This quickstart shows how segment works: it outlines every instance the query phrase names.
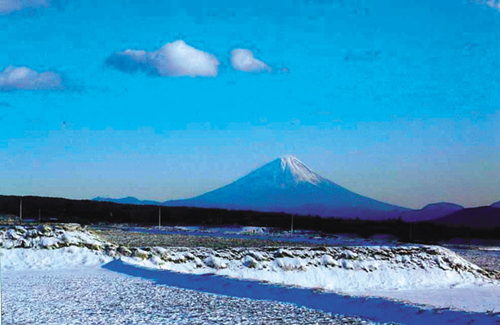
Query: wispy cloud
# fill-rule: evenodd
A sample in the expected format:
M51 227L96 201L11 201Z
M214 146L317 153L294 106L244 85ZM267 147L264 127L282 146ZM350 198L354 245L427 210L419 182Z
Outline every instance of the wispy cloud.
M489 0L485 2L488 6L497 10L500 11L500 0Z
M48 0L0 0L0 15L4 14L8 14L12 12L21 10L27 8L31 8L48 7L50 1Z
M13 66L9 66L0 73L0 91L23 90L54 90L63 89L62 80L59 74L49 71L39 73L25 66L17 67Z
M132 73L137 71L141 71L150 74L162 76L170 76L174 77L181 76L188 76L195 77L199 76L206 77L214 77L217 75L219 62L215 56L190 46L180 39L176 41L166 44L157 51L148 52L143 50L135 50L131 49L121 52L115 53L106 60L106 64L125 72Z
M491 8L495 9L499 11L500 11L500 0L469 0L472 2L483 4L484 4L490 7Z
M246 49L234 49L231 53L231 63L234 69L241 71L248 72L257 72L266 71L270 72L271 70L267 64L260 60L256 59L251 51Z

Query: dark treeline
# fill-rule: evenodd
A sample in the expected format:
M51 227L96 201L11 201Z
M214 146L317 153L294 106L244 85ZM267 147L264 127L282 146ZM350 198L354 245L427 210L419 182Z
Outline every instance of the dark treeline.
M414 242L431 243L458 237L463 238L499 239L500 228L482 229L472 229L468 227L452 227L429 222L413 223L404 222L399 219L394 219L382 221L371 221L355 219L327 218L308 216L301 216L282 213L269 213L250 211L182 207L169 207L161 206L162 225L190 225L223 226L237 225L275 227L289 230L293 216L294 229L303 229L321 231L325 233L351 233L366 237L378 234L385 234L392 235L404 241ZM23 219L32 219L37 220L40 214L42 222L57 219L58 222L75 222L83 224L112 223L125 223L146 226L158 225L159 206L149 205L135 205L87 200L74 200L58 198L23 196ZM0 214L8 214L19 215L20 203L20 196L0 196Z

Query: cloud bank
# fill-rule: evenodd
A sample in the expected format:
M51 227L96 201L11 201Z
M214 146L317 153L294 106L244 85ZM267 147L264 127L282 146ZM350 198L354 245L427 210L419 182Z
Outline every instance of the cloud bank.
M125 72L131 73L139 71L155 75L176 77L180 76L203 77L214 77L217 75L219 62L215 56L190 46L180 39L176 41L166 44L157 51L148 52L143 50L135 50L131 49L113 54L106 60L106 64Z
M21 66L22 67L9 66L0 73L0 91L23 90L52 90L63 89L62 80L59 74L50 71L39 73L27 67Z
M248 72L259 72L266 71L270 72L271 70L269 66L265 63L255 58L253 54L250 50L244 49L234 49L231 53L231 63L234 69L241 71Z
M49 5L49 1L47 0L0 0L0 15L4 14L8 14L12 12L21 10L27 8L31 8L48 7Z

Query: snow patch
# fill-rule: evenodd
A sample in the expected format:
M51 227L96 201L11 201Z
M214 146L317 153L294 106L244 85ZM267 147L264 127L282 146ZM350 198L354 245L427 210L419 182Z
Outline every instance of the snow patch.
M293 178L296 183L303 182L310 183L316 185L322 181L322 177L317 174L295 157L290 155L291 156L285 156L281 158L281 167L283 172L289 170Z

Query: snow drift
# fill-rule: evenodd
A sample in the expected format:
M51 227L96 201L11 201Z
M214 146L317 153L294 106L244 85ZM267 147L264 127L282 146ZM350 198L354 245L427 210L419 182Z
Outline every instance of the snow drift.
M295 248L291 249L277 248L251 249L245 248L235 248L220 250L204 248L144 248L137 252L131 252L130 257L122 257L126 262L147 267L164 269L181 272L198 273L211 273L234 278L264 281L277 284L290 285L354 294L365 294L377 290L398 290L448 287L490 283L498 285L492 274L465 260L447 249L436 246L402 246L398 247L348 247Z
M54 226L41 225L41 226L18 226L0 230L1 245L4 249L2 267L7 269L57 267L61 267L67 264L72 266L104 263L113 259L121 259L126 262L146 267L201 274L209 273L236 278L267 281L272 283L322 289L347 293L360 293L372 290L382 290L450 287L481 283L492 283L498 285L494 275L465 260L450 250L437 246L392 246L310 247L288 249L272 247L264 248L232 248L215 250L210 248L154 247L130 248L104 241L85 228L75 225L66 225Z
M20 226L0 228L0 245L3 249L1 253L1 267L5 270L50 269L96 267L113 260L113 251L117 246L102 240L77 224L66 224L55 226L44 225L34 226Z

